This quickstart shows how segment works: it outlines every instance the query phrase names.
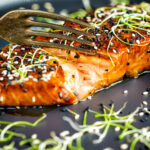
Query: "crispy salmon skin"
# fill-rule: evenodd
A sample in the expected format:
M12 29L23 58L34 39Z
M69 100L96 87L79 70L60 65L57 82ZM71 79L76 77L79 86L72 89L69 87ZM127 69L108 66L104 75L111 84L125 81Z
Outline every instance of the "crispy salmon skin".
M78 37L80 39L86 39L92 41L94 46L89 46L61 39L41 37L35 37L34 40L37 40L65 44L80 47L91 51L95 53L95 55L91 55L79 52L71 51L67 51L55 48L27 46L13 45L6 46L0 50L0 106L26 106L41 105L68 104L72 104L84 99L95 92L97 90L108 86L114 82L123 79L124 75L131 77L136 77L137 75L145 70L150 70L150 13L140 5L127 6L121 5L114 7L102 7L97 9L92 13L87 14L83 19L77 18L88 23L95 26L95 30L83 27L76 24L65 22L64 25L70 27L80 30L84 30L85 32L94 34L97 38L87 38L82 35L78 35L61 31L52 31L61 34Z

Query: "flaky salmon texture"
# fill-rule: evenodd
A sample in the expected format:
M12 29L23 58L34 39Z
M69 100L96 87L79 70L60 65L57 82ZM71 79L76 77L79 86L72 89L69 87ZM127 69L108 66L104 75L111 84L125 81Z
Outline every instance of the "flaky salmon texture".
M93 39L89 38L93 43L94 46L92 47L74 42L53 38L35 37L35 40L39 40L70 45L84 48L96 53L94 55L90 55L85 53L81 53L73 51L67 51L54 48L38 47L30 46L10 45L5 47L0 50L0 106L24 106L43 105L66 104L73 104L86 98L97 90L108 86L114 82L123 79L124 75L128 77L135 77L140 73L146 70L150 70L150 15L146 8L139 5L126 6L122 5L121 6L111 7L102 7L97 9L92 13L87 14L83 19L77 18L95 26L95 30L85 28L75 24L67 23L63 24L79 30L84 30L85 32L92 33L97 37ZM58 33L77 37L83 39L87 39L88 38L81 35L77 35L61 31L55 31Z

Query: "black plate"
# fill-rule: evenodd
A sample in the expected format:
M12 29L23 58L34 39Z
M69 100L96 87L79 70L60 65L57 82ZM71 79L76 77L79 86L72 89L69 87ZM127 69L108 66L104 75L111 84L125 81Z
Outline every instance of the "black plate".
M102 103L108 106L112 99L114 101L116 110L122 106L126 102L128 102L127 107L124 113L128 113L134 110L138 106L139 106L144 99L150 103L150 95L143 97L142 92L146 90L147 87L150 87L150 74L147 74L142 75L136 79L127 79L121 83L108 89L106 89L94 95L91 100L84 101L74 105L68 106L68 108L80 114L81 116L78 122L82 121L83 112L87 106L94 110L99 111L101 102ZM11 121L24 120L33 122L35 120L40 116L42 112L47 112L47 117L39 126L32 128L23 129L19 129L19 131L26 133L29 138L33 133L37 133L39 138L43 140L49 137L49 133L54 130L58 134L64 130L68 130L73 131L69 125L61 119L65 115L71 117L73 116L69 113L60 111L61 107L53 106L48 107L39 109L32 108L17 110L16 111L13 107L8 110L4 110L1 106L1 112L5 111L6 113L1 116L0 119L1 120ZM48 1L44 0L30 0L32 1L26 0L12 0L8 1L2 0L0 2L0 15L4 14L10 10L17 9L20 7L31 8L32 3L36 3L40 4L40 9L44 10L44 3ZM111 147L116 150L120 149L120 143L117 139L117 134L109 134L106 138L103 143L96 145L91 144L91 136L86 136L83 141L83 144L86 150L90 150L92 149L97 150L101 150L107 147ZM55 8L57 13L63 9L66 9L70 11L73 11L79 8L83 7L81 0L49 0ZM104 0L105 1L97 0L92 0L92 6L101 6L108 5L110 1ZM137 121L136 125L137 127L150 126L150 116L147 122L142 123L139 121ZM8 43L0 39L0 48ZM136 149L146 149L140 144L138 144ZM129 91L128 95L124 96L123 91L127 89ZM93 117L87 119L91 122ZM135 0L137 3L141 0Z

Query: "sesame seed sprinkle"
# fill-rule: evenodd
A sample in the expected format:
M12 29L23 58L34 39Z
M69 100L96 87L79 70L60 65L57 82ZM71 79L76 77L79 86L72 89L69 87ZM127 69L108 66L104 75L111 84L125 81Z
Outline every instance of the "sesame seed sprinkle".
M142 94L142 95L146 96L150 93L148 91L144 91Z
M143 103L143 105L147 106L148 104L148 102L146 101L141 102Z
M4 101L4 97L2 96L0 96L0 101L3 102Z
M128 94L128 90L124 90L123 92L124 94Z
M35 96L32 97L32 102L34 103L36 99L35 100Z
M124 150L128 149L128 144L124 143L125 144L121 144L120 147L122 150Z

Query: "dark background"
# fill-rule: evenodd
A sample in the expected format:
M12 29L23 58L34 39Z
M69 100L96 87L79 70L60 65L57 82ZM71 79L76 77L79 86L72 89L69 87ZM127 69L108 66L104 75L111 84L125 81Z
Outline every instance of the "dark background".
M102 103L108 106L113 99L115 106L115 110L119 109L124 103L124 102L128 102L127 107L123 113L123 115L128 113L134 111L137 106L141 106L140 105L144 99L150 103L150 95L143 97L142 92L146 90L146 88L150 87L150 73L143 75L136 79L125 79L122 83L108 89L102 91L94 95L91 100L84 101L79 103L75 105L67 106L72 110L80 114L81 116L78 122L82 122L82 117L84 111L89 105L91 109L98 111L100 110L100 104ZM74 132L68 124L61 119L65 115L72 117L70 113L59 111L63 107L51 106L50 107L38 109L34 108L30 108L26 109L16 110L13 107L12 110L4 108L0 108L1 115L0 120L13 121L21 120L25 120L33 122L35 120L40 116L42 112L47 112L47 118L38 126L34 128L19 128L15 131L23 132L26 133L27 137L30 137L33 133L37 133L39 138L42 139L48 138L50 131L55 131L57 134L64 130L69 130L72 132ZM127 141L117 141L117 134L114 134L113 129L106 138L103 143L96 145L91 144L92 136L85 136L83 139L83 144L86 150L92 150L90 149L98 150L102 150L107 147L111 147L116 150L120 150L120 144ZM30 9L33 3L40 3L40 9L44 10L43 6L45 2L48 2L48 0L0 0L0 16L2 15L10 10L17 9L20 7L24 7ZM49 0L53 5L57 13L63 9L68 9L69 11L73 11L79 8L83 7L81 0ZM91 0L92 5L95 7L107 5L109 4L109 0ZM136 125L137 127L150 126L150 116L147 121L143 123L137 119ZM146 148L142 145L138 143L136 149L145 150ZM0 48L8 43L0 39ZM127 89L129 91L128 95L124 96L123 91ZM131 0L132 4L134 2L139 3L141 0ZM89 116L87 121L92 122L93 118ZM1 112L7 112L4 114ZM148 2L150 1L146 0ZM1 147L1 142L0 145Z

